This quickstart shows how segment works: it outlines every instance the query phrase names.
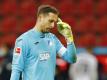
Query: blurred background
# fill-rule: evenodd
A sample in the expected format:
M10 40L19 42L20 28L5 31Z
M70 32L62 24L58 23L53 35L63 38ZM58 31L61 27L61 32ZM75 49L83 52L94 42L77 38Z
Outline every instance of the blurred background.
M11 72L12 53L13 51L15 40L16 38L26 31L34 27L36 22L36 15L38 6L42 4L47 4L52 5L57 8L60 12L60 13L62 20L70 24L73 32L75 44L77 48L77 55L78 59L76 64L71 64L67 63L58 57L56 62L57 64L56 71L55 80L107 80L107 0L0 0L0 80L9 80ZM55 27L52 31L52 33L56 34L56 36L60 39L62 43L66 46L66 43L64 38L60 35Z

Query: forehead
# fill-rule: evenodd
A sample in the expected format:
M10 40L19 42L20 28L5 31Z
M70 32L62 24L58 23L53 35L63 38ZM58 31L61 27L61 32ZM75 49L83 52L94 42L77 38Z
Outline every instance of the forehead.
M51 20L57 21L58 17L58 15L53 13L48 13L48 18Z

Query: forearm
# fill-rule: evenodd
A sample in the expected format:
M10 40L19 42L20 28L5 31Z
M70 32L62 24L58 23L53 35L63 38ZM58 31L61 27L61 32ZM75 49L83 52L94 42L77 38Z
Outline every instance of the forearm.
M76 55L76 48L74 44L74 42L67 44L67 49L63 56L62 56L64 60L65 60L70 63L75 63L77 59L75 58L77 58Z
M21 71L14 69L13 71L12 69L11 76L10 80L19 80Z

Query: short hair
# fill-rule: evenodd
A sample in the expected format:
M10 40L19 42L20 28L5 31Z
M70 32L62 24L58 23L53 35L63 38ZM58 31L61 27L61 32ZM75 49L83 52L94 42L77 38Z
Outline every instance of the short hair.
M37 14L37 18L40 14L47 14L51 12L52 13L59 15L59 11L54 7L50 5L43 5L39 6Z

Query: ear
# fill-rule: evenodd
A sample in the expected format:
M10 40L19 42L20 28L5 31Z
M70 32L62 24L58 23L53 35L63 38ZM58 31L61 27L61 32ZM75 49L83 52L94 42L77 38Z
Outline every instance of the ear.
M41 21L41 15L39 15L38 18L39 21Z
M38 18L39 18L39 22L40 20L41 22L44 17L43 13L42 15L41 13Z

